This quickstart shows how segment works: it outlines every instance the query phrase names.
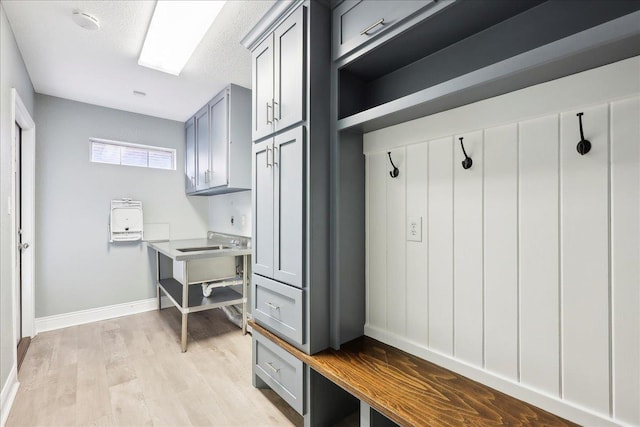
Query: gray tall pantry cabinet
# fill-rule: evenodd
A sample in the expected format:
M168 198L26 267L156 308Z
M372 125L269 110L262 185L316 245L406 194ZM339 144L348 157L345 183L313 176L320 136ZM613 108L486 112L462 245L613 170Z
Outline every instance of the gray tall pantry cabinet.
M241 43L252 51L253 68L252 119L252 173L253 247L251 288L254 320L304 352L311 354L327 348L329 343L329 117L330 59L330 9L323 4L315 1L277 2ZM258 387L269 386L303 415L308 409L307 397L308 373L300 361L254 330L253 336L253 382Z

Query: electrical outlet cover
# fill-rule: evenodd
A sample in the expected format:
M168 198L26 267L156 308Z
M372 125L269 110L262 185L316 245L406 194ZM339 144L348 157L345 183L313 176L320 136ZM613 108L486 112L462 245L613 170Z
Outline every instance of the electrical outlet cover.
M422 242L422 217L416 216L407 216L407 241L413 241Z

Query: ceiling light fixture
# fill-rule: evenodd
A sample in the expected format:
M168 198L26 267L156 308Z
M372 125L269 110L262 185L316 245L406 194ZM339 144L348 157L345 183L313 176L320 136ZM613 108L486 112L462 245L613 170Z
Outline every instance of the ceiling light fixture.
M81 27L88 30L96 30L100 28L99 20L95 17L85 12L78 10L74 10L72 13L72 18L75 23Z
M156 5L138 62L139 65L178 76L224 5L226 1L187 1L159 0Z

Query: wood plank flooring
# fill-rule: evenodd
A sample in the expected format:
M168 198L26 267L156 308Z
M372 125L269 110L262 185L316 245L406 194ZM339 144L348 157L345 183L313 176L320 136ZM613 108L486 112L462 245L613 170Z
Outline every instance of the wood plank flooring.
M186 353L180 353L180 313L172 307L160 311L156 311L42 333L33 339L19 374L20 387L7 422L6 427L28 426L301 426L304 420L272 391L255 389L251 384L251 337L242 335L240 330L228 321L220 309L190 314L189 319L189 347Z

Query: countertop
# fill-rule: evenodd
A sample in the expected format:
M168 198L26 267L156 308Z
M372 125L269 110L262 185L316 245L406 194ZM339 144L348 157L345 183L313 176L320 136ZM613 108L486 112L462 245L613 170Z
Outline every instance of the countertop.
M219 239L210 239L203 238L199 239L193 239L175 240L155 242L147 242L148 247L165 255L177 261L230 256L236 256L251 255L251 247L245 244L232 247L228 249L204 250L200 251L184 252L179 251L179 249L190 248L196 248L220 245L231 246L228 241L223 241Z

